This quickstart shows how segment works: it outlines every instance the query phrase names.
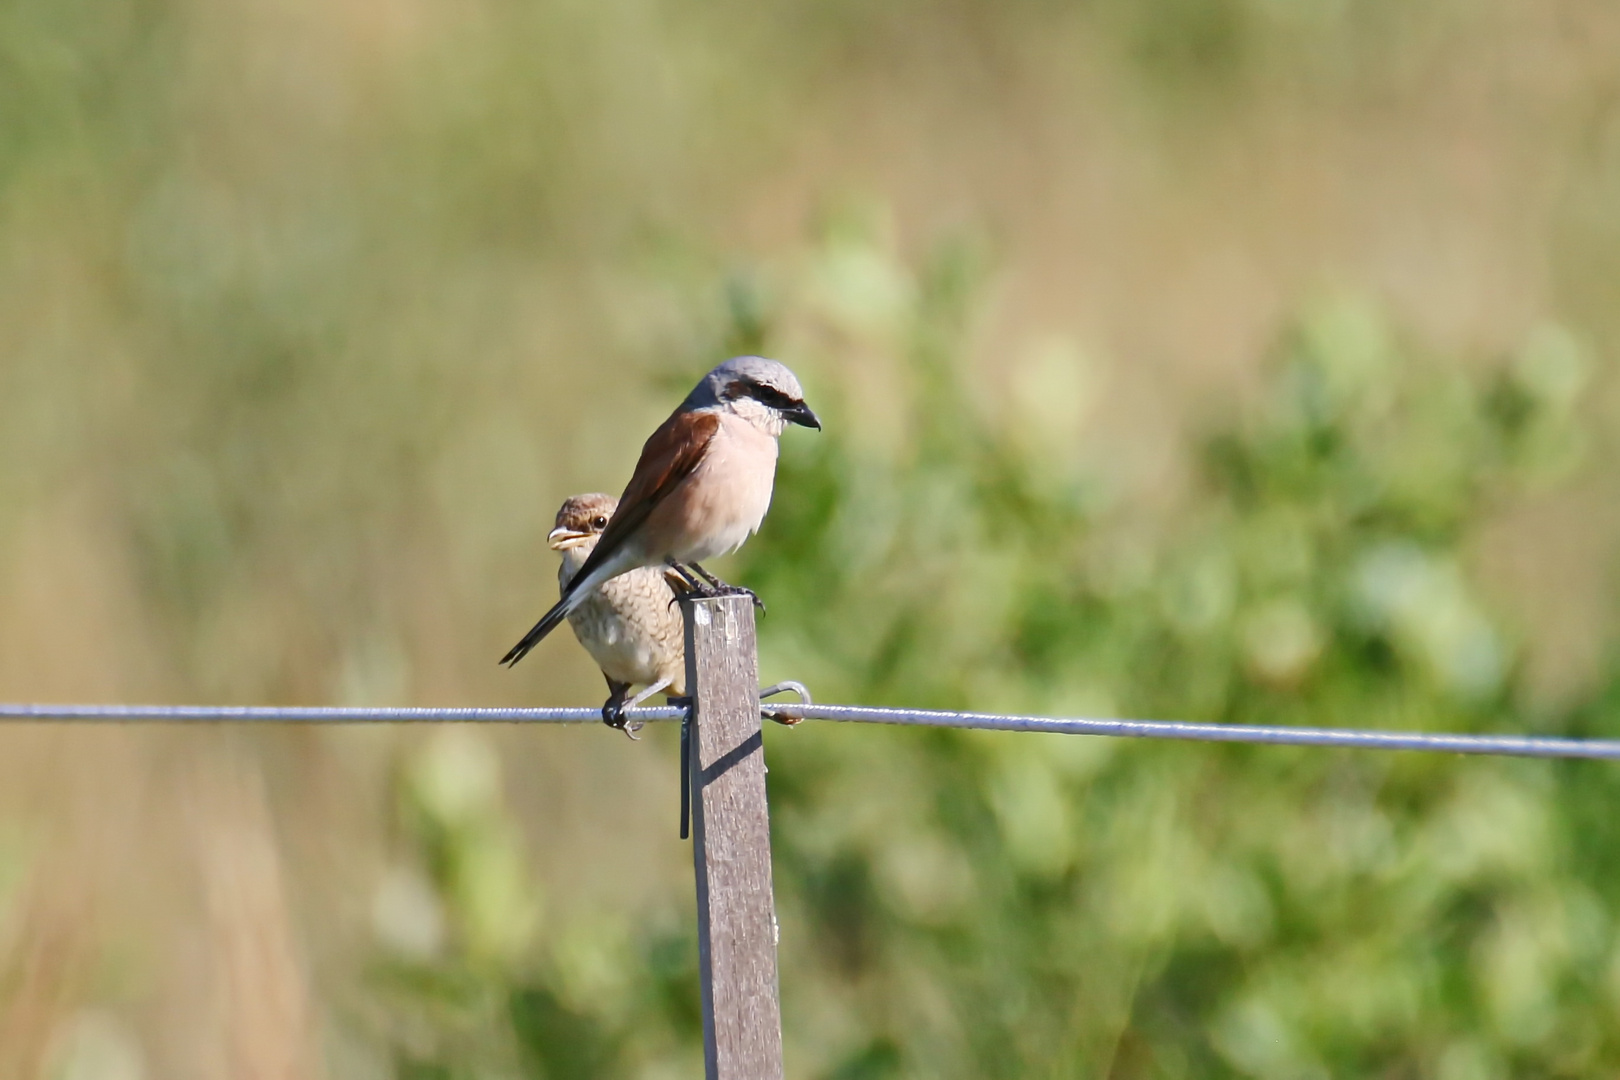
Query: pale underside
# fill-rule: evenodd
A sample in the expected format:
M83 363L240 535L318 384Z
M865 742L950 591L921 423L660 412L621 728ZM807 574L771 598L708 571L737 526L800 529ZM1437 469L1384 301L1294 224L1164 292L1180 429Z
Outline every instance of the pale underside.
M699 465L650 512L637 537L625 546L636 548L636 561L644 565L661 563L670 558L683 562L702 561L735 551L759 528L770 505L778 453L777 438L753 422L738 415L721 412L720 421Z
M576 637L609 679L621 683L650 686L668 679L667 694L685 694L684 632L679 606L673 602L675 595L663 572L655 568L638 568L610 579L591 592L567 617ZM558 585L565 586L589 552L589 546L565 552Z

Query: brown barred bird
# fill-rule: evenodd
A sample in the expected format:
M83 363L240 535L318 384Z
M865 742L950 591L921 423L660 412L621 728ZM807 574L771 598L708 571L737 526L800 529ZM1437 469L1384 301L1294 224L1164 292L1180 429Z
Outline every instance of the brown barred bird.
M627 724L625 712L661 690L672 697L685 695L684 629L681 613L675 599L682 580L671 569L639 566L602 582L566 615L574 634L600 668L611 692L602 709L603 721L633 737L641 724ZM618 500L607 494L595 493L570 497L560 507L547 543L563 557L558 576L561 593L568 596L570 583L586 563L617 508ZM646 687L632 699L628 695L634 684Z

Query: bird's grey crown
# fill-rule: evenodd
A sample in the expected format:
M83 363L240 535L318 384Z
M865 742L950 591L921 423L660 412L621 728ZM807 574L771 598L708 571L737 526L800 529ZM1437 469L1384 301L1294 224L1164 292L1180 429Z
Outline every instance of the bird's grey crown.
M683 404L683 410L688 411L715 407L731 399L733 386L738 383L755 385L776 391L789 401L797 403L803 401L803 390L798 380L791 370L779 362L759 356L740 356L728 360L713 369L700 380Z

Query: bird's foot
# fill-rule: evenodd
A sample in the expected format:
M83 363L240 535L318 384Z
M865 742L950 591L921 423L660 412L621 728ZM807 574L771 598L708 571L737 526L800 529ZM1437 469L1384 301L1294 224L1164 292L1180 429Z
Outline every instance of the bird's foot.
M635 733L640 731L644 725L640 722L630 721L625 714L625 708L622 702L616 702L611 699L602 707L602 715L604 723L609 727L622 731L631 741L639 741L639 736Z
M684 564L671 559L666 564L674 575L680 580L683 593L687 595L693 595L703 598L711 598L720 594L714 586L708 582L713 578L705 572L700 575L694 572L695 564Z
M763 614L765 610L765 605L758 595L745 587L730 585L708 571L695 561L686 565L690 570L703 579L713 592L709 595L747 595L754 605Z
M753 591L745 587L729 585L724 585L720 591L720 595L743 595L748 597L756 609L763 615L766 611L766 606L763 600Z
M603 706L603 719L607 725L623 731L631 740L640 741L635 734L644 727L644 723L628 721L627 711L636 708L649 698L668 687L672 680L666 677L648 686L639 693L627 700L628 684L621 690L616 684L610 684L614 689L614 693Z
M640 722L631 723L626 715L626 711L638 703L640 699L629 699L630 684L618 682L608 677L610 695L602 707L601 712L604 723L609 727L622 731L633 741L640 741L635 733L643 726Z
M695 561L684 565L693 573L707 583L713 595L720 595L730 588L725 582L705 569Z
M708 571L697 562L679 563L672 560L669 565L687 585L692 593L704 598L733 595L747 595L755 607L763 615L766 610L765 604L755 592L745 587L730 585Z

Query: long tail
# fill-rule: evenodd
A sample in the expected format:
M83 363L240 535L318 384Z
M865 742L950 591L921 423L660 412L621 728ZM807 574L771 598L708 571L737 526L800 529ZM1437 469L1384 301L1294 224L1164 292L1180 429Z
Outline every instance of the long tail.
M610 565L597 566L588 574L577 575L568 585L562 597L523 637L501 660L501 664L509 666L514 665L525 656L565 619L569 613L581 604L598 585L621 572L623 568Z
M526 655L558 625L565 619L570 609L569 601L566 597L553 606L499 662L504 665L513 665Z

